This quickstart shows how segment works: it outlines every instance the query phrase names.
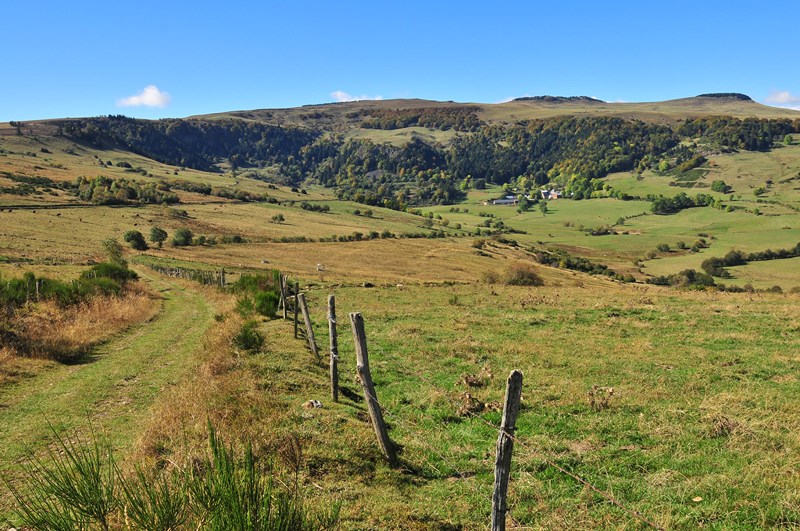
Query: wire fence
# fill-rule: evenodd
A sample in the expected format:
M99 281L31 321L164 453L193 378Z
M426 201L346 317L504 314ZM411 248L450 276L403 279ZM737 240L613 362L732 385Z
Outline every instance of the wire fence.
M637 510L628 506L613 495L582 477L558 464L553 457L527 443L516 434L504 432L513 440L515 444L530 456L541 461L555 470L587 488L597 494L630 517L653 529L662 530L663 528ZM430 433L430 429L387 409L376 396L368 395L379 404L381 411L395 424L404 428L403 435L427 450L453 471L448 475L466 480L470 475L459 468L455 463L426 439L425 435ZM426 383L431 389L440 393L445 397L449 397L450 393L419 372L409 373L408 377L415 377ZM483 416L467 409L465 412L469 417L483 424L499 435L501 428ZM488 498L492 495L489 483L484 490L479 483L464 481L463 485L469 485L475 495ZM434 463L430 460L425 460L424 464L434 470L442 477L446 474ZM460 409L460 404L448 398L451 406L456 410ZM510 510L507 516L519 526ZM386 354L379 348L371 348L378 354ZM486 440L486 446L494 446L494 440Z

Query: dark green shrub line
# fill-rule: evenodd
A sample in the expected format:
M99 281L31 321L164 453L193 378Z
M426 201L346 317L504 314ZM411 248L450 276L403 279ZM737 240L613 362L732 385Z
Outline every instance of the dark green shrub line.
M64 306L83 302L97 295L118 295L123 287L127 282L138 278L136 273L123 266L111 263L98 263L88 270L83 272L79 278L70 282L65 282L44 277L37 277L33 272L26 272L22 278L5 280L0 279L0 304L12 309L23 305L36 299L38 286L38 300L53 300Z
M635 282L635 278L631 275L622 275L602 264L594 262L585 258L573 256L563 249L553 248L543 250L529 249L528 252L534 256L539 263L552 267L583 272L592 275L599 275L606 276L618 281L629 282Z
M774 251L770 249L763 251L748 253L736 250L732 250L723 257L714 257L704 260L701 265L702 269L709 275L721 278L731 278L731 273L724 268L744 265L752 261L765 261L800 257L800 241L795 247L788 249L782 249Z

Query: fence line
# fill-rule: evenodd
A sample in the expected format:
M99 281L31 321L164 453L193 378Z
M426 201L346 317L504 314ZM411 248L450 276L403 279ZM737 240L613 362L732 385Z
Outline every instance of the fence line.
M466 414L485 424L493 430L504 434L521 448L544 463L596 493L604 499L631 517L656 530L663 531L663 528L646 517L640 511L628 507L608 492L596 486L587 480L561 466L541 451L531 447L520 440L519 436L508 432L481 416L466 409ZM461 479L468 480L467 475L427 441L414 435L412 431L407 429L405 436L422 445L454 471ZM395 422L406 427L412 426L419 431L426 430L417 423L401 417L387 409L377 398L374 393L370 393L365 389L368 396L375 403L382 413L386 415ZM448 391L433 383L419 372L407 374L410 376L415 376L424 381L434 390L442 392L444 397L448 397ZM442 471L433 463L425 458L424 463L434 469L439 475L443 475ZM471 486L476 494L484 495L477 483ZM508 516L511 520L517 522L509 512ZM451 405L458 408L458 404L451 401ZM377 348L380 354L384 349ZM492 445L490 440L486 446Z
M180 278L193 281L198 282L204 285L213 285L225 287L225 273L224 269L217 271L204 270L160 265L148 263L143 263L146 267L161 274L175 278Z

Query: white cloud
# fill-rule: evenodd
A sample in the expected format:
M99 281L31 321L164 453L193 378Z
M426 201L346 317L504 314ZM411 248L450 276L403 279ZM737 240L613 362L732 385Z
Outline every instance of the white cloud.
M347 102L365 100L380 100L384 99L380 95L374 96L370 96L364 95L356 96L340 90L335 91L330 93L330 96L337 102Z
M774 91L764 99L764 103L776 106L789 108L791 109L800 110L800 96L791 94L789 91Z
M161 91L156 85L149 85L142 90L138 94L117 100L117 106L124 107L141 107L139 106L164 108L170 103L171 97L168 93Z

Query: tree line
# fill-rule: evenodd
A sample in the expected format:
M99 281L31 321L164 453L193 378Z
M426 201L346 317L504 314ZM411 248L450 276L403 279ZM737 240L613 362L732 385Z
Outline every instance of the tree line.
M800 130L800 120L739 119L728 117L709 117L685 120L672 127L613 117L556 117L502 125L476 124L475 108L444 108L367 111L366 127L390 128L420 125L471 131L457 136L446 146L414 136L404 147L375 143L367 139L346 139L340 135L307 128L277 126L234 119L212 121L179 119L150 121L114 116L56 122L60 132L103 147L120 146L162 162L205 170L215 170L219 162L228 161L233 168L271 165L292 184L310 181L334 188L339 198L397 209L424 204L449 204L460 200L467 189L493 184L512 183L526 192L544 185L557 187L574 200L590 198L604 191L603 178L611 172L677 169L683 173L706 162L699 146L681 141L689 139L725 149L765 150Z

